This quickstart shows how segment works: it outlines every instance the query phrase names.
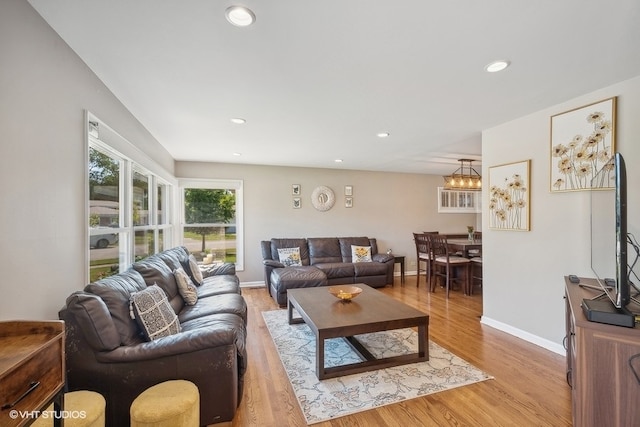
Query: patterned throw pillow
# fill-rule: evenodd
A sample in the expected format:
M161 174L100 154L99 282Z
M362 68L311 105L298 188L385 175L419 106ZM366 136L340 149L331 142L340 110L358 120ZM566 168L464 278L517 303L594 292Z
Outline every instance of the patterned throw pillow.
M193 254L189 254L189 267L192 278L196 286L200 286L202 284L203 280L203 276L201 271Z
M142 330L144 335L149 341L179 333L181 329L178 318L171 306L164 291L158 286L154 284L139 292L133 293L130 298L130 309L132 317L136 320Z
M288 266L302 266L300 255L300 247L294 248L284 248L278 249L279 260L283 265Z
M187 274L182 268L178 268L173 272L178 286L178 290L184 301L186 305L193 305L197 302L198 298L197 290L191 279Z
M352 257L352 263L363 262L372 262L371 251L371 246L359 246L351 245Z

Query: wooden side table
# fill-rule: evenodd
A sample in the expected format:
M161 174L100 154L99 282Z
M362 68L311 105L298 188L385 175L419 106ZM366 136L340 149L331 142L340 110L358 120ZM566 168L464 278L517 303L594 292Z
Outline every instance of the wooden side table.
M394 255L394 264L399 263L400 265L401 280L401 284L404 285L405 281L405 256L401 255Z
M56 411L60 413L64 409L63 390L65 382L65 364L64 321L7 321L0 323L0 410L0 425L8 427L29 425L37 415L37 411L42 411L53 402ZM54 418L55 425L61 425L63 420L59 418Z

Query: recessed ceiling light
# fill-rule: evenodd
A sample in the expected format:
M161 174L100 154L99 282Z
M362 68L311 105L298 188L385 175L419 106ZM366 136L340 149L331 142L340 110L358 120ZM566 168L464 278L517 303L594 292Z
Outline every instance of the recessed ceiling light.
M390 134L389 132L379 132L381 133L377 133L377 137L381 138L385 138L391 135Z
M246 122L246 120L242 118L231 118L230 121L235 124L245 124Z
M241 156L241 153L237 152L235 152L234 151L233 156Z
M256 19L255 14L249 9L245 7L241 6L231 6L225 10L225 15L228 21L232 24L239 27L245 27L250 25L254 23Z
M498 60L492 62L485 67L485 70L492 73L501 71L507 68L510 64L510 62L506 60Z
M334 162L337 163L341 163L344 161L341 159L335 159Z

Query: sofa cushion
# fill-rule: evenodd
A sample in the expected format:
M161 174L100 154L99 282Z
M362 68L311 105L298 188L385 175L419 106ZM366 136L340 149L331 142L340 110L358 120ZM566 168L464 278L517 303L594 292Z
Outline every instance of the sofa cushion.
M186 248L181 246L177 246L163 251L154 255L161 259L162 259L172 271L178 268L182 267L183 263L187 261L189 254Z
M165 292L156 285L152 285L141 291L131 295L131 312L140 327L143 334L149 341L179 333L181 329L177 316L170 305Z
M135 320L130 317L129 308L129 302L131 294L144 290L147 286L141 275L135 271L130 269L123 272L86 285L84 291L99 296L104 302L110 313L120 338L121 345L132 345L140 342L138 328Z
M356 278L360 277L371 276L375 276L386 275L388 267L385 263L371 262L360 262L358 263L354 263L354 270Z
M300 247L294 248L279 248L278 253L279 261L285 266L302 266L300 255Z
M193 283L191 279L183 269L180 267L174 270L174 275L176 279L178 286L178 290L184 301L186 305L193 305L197 302L198 298L198 294L196 286Z
M213 276L205 277L202 286L197 287L198 297L200 298L229 293L242 294L237 276L221 275Z
M185 306L178 316L180 323L192 320L196 318L214 314L227 313L238 315L242 320L246 322L247 316L247 307L244 298L238 294L223 294L199 299L197 304L192 306Z
M70 295L66 301L66 307L62 310L66 310L76 318L76 322L79 326L91 347L97 351L110 351L120 346L121 341L119 333L115 326L114 321L106 305L102 299L96 295L81 291L77 291Z
M271 255L271 259L275 260L279 260L278 253L278 249L285 248L300 248L300 260L301 264L305 266L310 264L310 256L306 240L302 238L273 238L270 242Z
M353 263L366 262L372 262L371 251L371 246L360 246L352 245L351 248L352 255L351 255Z
M314 264L314 266L324 272L328 279L351 277L355 276L354 263L333 262L335 263L324 263Z
M175 313L179 313L184 305L184 301L179 294L176 280L172 270L168 266L160 257L154 255L132 264L132 268L139 272L148 286L157 285L165 292L170 303L173 308Z
M341 253L339 240L336 238L308 238L309 252L312 266L319 263L328 263L351 262L350 257L350 245L349 248L349 261L343 261Z
M339 242L341 261L344 262L352 262L352 253L351 246L371 246L371 255L377 253L377 247L374 247L371 241L368 237L341 237L337 239Z

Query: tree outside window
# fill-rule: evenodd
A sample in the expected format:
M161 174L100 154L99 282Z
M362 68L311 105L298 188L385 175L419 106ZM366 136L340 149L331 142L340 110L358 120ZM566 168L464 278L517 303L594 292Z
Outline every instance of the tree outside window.
M184 188L184 216L185 220L184 233L184 243L191 252L202 257L209 253L213 254L214 260L220 262L235 262L237 246L235 237L236 199L236 191L232 189Z

